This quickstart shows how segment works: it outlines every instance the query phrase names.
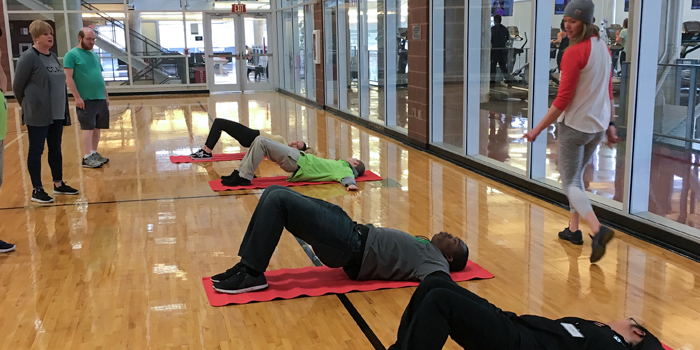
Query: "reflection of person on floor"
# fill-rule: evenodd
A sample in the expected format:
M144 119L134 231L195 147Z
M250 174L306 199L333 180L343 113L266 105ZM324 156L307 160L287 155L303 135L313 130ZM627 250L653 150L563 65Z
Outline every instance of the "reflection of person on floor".
M445 232L438 233L430 240L423 237L415 237L402 231L359 224L353 221L339 206L314 198L308 197L283 186L270 186L262 195L249 224L239 250L240 262L225 272L211 277L215 291L234 294L266 289L268 284L264 275L284 229L310 245L321 262L331 268L343 268L348 277L354 280L378 280L419 281L438 271L446 275L451 271L460 271L465 268L468 258L468 248L462 240Z
M491 28L491 82L496 84L496 70L498 64L503 76L507 81L509 74L507 64L508 53L507 48L507 44L511 39L509 30L505 26L501 24L502 19L501 15L494 15L494 21L495 25Z
M508 130L512 121L512 116L508 115L505 116L505 121L501 120L501 115L490 111L489 116L489 143L487 147L489 158L503 162L509 158L509 145ZM496 120L499 124L498 131L496 131Z
M663 350L662 345L656 337L632 318L607 323L603 323L574 317L566 317L555 320L533 315L525 315L519 316L511 312L503 311L485 299L459 286L442 272L436 272L424 279L414 293L402 317L399 327L397 341L389 350L437 350L442 349L449 336L465 349L494 350L526 350L537 349L560 350Z
M279 165L283 170L292 174L286 180L292 182L317 181L336 181L341 183L350 191L358 190L355 179L365 173L365 165L360 160L353 158L348 158L344 160L334 160L319 158L301 151L295 147L291 147L263 137L256 137L240 164L239 168L230 175L222 177L222 184L226 186L249 186L254 176L254 172L265 157Z
M189 155L193 159L212 159L212 151L221 136L221 131L225 132L238 141L242 147L249 148L255 139L259 136L270 139L308 153L314 153L308 149L307 144L303 141L294 141L289 143L280 135L271 135L261 131L249 128L237 122L220 118L215 118L204 146L196 152Z
M559 233L559 237L575 244L583 244L583 237L578 225L582 216L594 233L592 237L592 252L590 260L593 264L601 259L605 252L607 243L614 237L614 230L600 224L586 195L582 177L584 170L600 143L606 135L610 145L617 142L616 130L612 121L615 115L612 84L612 64L610 52L605 42L598 37L598 30L593 24L594 3L590 0L574 0L565 7L564 19L566 23L566 31L572 45L565 52L561 66L562 78L556 99L540 123L523 137L532 143L542 131L549 127L554 121L558 121L559 138L557 154L561 176L563 190L567 196L571 209L571 219L569 227Z

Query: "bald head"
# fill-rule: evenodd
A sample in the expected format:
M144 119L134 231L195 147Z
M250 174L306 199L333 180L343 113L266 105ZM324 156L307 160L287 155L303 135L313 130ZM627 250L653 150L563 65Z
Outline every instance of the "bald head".
M82 49L90 51L93 50L94 45L95 41L95 33L92 29L88 27L84 27L78 32L79 38L79 45Z

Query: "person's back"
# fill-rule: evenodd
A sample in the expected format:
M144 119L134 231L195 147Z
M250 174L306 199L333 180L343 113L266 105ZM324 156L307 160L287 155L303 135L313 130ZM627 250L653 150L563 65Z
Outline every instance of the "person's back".
M288 181L294 182L307 181L335 181L340 182L345 178L350 177L354 179L356 175L348 162L344 160L336 160L320 158L313 155L302 152L297 162L299 169L288 177Z
M499 22L494 25L491 29L491 44L492 48L506 48L507 44L510 39L510 33L508 29L504 25Z
M413 280L420 281L433 272L441 271L449 274L450 268L448 263L440 249L424 238L416 237L405 232L393 229L376 227L372 225L366 225L369 229L360 271L357 280Z

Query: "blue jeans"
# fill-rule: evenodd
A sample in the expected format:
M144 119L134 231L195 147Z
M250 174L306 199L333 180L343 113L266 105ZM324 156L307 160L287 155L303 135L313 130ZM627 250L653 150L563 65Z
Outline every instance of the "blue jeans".
M264 272L269 264L270 259L278 243L284 228L297 237L310 245L321 262L331 268L346 267L351 261L354 253L360 250L360 236L355 223L339 206L317 199L302 195L286 187L276 185L267 188L257 204L242 242L238 254L244 264L260 272Z
M27 125L29 145L27 164L33 188L43 188L41 177L41 159L44 149L44 144L48 144L48 161L52 174L54 182L62 181L62 153L61 149L64 120L54 120L53 124L41 127L31 126Z

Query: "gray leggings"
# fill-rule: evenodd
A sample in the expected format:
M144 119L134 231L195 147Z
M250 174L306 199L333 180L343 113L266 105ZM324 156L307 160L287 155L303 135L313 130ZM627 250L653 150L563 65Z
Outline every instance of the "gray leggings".
M591 133L586 133L578 131L567 126L562 122L558 124L558 152L557 156L563 189L569 201L571 212L577 212L583 217L593 210L590 201L585 192L583 177L584 170L605 134L605 132Z

